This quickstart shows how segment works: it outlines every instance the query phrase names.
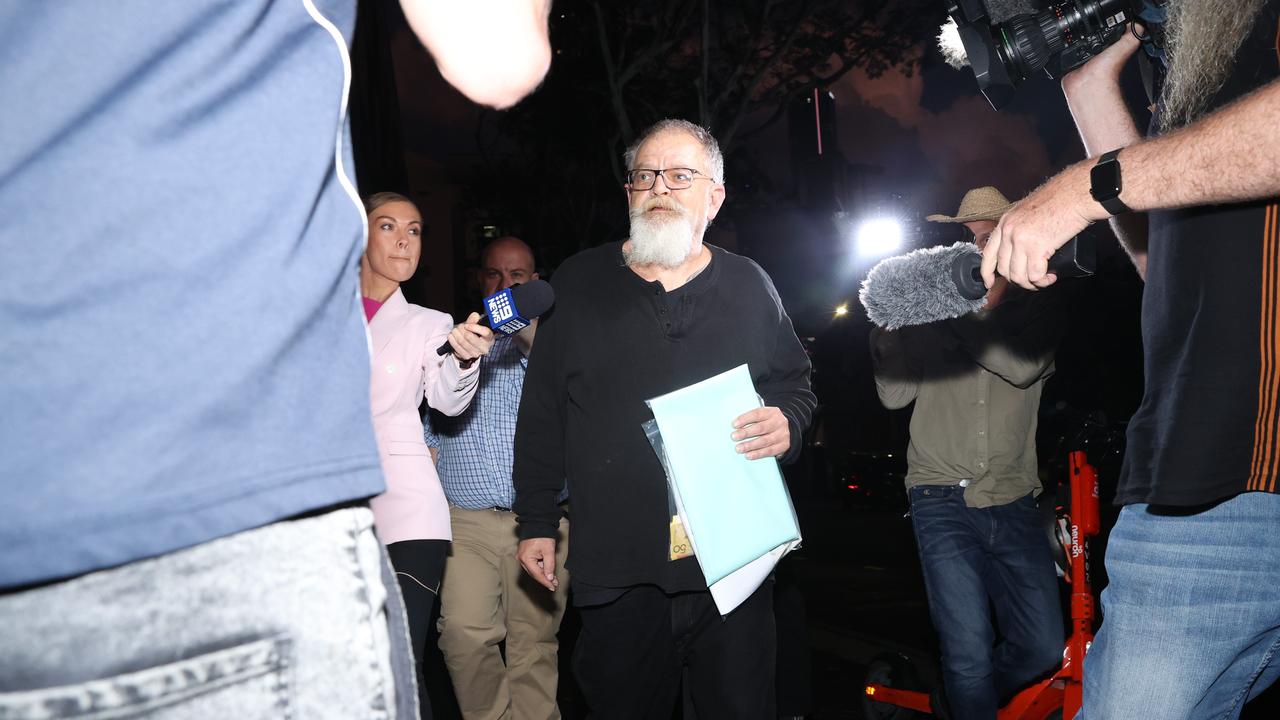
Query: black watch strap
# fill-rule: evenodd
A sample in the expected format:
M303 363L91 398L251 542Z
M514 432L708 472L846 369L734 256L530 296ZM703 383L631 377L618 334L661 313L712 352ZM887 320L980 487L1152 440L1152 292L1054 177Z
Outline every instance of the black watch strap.
M1119 197L1123 187L1120 164L1117 157L1121 149L1116 149L1103 154L1091 170L1090 177L1091 184L1090 191L1091 196L1102 205L1107 212L1113 216L1132 211Z

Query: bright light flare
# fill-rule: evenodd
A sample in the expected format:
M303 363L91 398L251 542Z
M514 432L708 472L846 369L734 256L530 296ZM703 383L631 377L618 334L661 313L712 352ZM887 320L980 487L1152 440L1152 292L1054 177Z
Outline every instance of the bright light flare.
M876 218L863 221L856 231L855 240L855 245L858 255L864 258L871 258L882 257L894 254L903 247L904 233L901 224L893 218Z
M837 317L842 317L847 315L849 311L848 304L847 303L837 306L834 310L834 315Z

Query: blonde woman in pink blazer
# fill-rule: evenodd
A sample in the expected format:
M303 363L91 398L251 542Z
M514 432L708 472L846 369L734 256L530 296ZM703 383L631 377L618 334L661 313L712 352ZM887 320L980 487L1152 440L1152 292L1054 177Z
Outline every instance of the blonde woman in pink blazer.
M456 327L448 314L407 303L399 285L414 275L420 258L422 219L417 207L405 197L394 193L377 193L366 200L370 238L359 271L372 352L371 410L388 490L371 501L377 533L385 543L405 601L416 663L422 716L431 717L422 674L422 658L427 636L427 623L435 602L450 537L448 506L425 441L418 409L424 397L430 407L447 415L456 415L468 406L476 390L480 356L488 353L493 343L492 331L478 323L478 312ZM440 357L436 350L447 340L454 352Z

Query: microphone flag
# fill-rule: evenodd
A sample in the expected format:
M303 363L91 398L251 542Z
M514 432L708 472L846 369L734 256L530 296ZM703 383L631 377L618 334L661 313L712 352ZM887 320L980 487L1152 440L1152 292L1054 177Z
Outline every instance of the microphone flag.
M484 299L484 308L488 321L489 327L495 332L508 336L513 335L527 327L530 323L530 319L521 316L515 302L511 288L507 288Z

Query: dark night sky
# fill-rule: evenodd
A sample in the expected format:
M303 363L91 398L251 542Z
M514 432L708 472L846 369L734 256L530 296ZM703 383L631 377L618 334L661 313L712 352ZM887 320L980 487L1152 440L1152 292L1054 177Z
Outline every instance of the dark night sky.
M893 213L918 222L926 213L953 212L966 189L993 184L1015 200L1061 168L1084 157L1057 81L1039 77L1024 84L1011 104L997 113L978 92L971 73L946 66L936 48L922 47L923 61L912 76L893 70L875 79L856 69L829 88L836 101L837 145L848 163L875 168L868 185L875 196L887 198ZM1141 357L1137 317L1142 287L1107 230L1099 234L1099 277L1075 281L1060 290L1072 298L1068 332L1058 359L1058 374L1046 391L1047 409L1067 401L1082 410L1104 409L1112 419L1125 419L1135 408L1141 392ZM787 238L779 238L776 245L753 253L751 247L739 248L755 257L772 274L801 334L816 336L826 347L816 361L824 403L862 418L858 425L886 427L901 425L877 406L866 360L866 327L855 320L832 321L828 309L854 296L864 265L825 285L806 276L808 264L788 262ZM394 35L393 50L402 114L405 157L412 174L433 176L444 187L457 183L480 161L476 141L477 123L483 113L444 82L415 38L403 27ZM764 169L781 177L790 173L785 121L756 137L746 148ZM867 439L854 430L847 440L854 445L897 446L903 437L899 427L888 439L881 434ZM432 247L429 235L425 256L429 266L456 263L454 256ZM620 191L616 210L620 219L626 208Z
M954 204L969 185L995 184L1012 197L1032 189L1053 170L1084 156L1057 83L1046 78L1025 83L1011 105L996 113L979 94L970 73L945 66L937 50L928 47L919 71L910 78L897 70L873 79L856 69L829 89L836 96L839 146L850 162L884 167L884 181L896 191L919 197L921 203ZM482 112L444 82L416 40L401 26L393 42L408 161L440 165L455 172L478 160L475 140L476 122ZM768 131L754 145L753 150L785 166L786 145ZM944 208L917 207L921 215Z

